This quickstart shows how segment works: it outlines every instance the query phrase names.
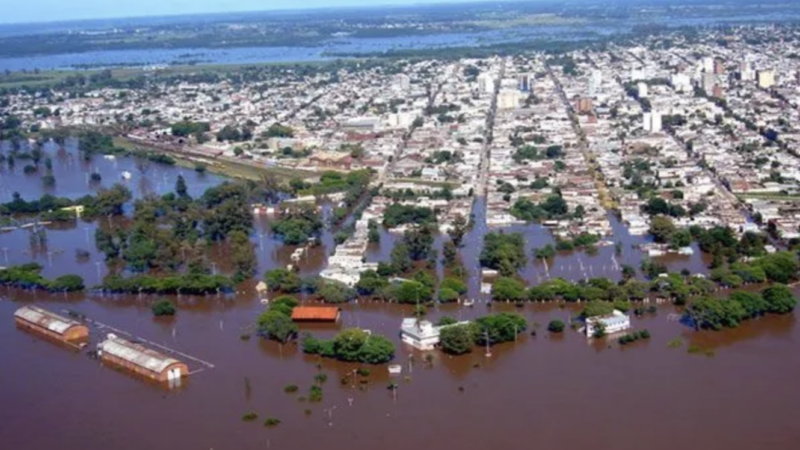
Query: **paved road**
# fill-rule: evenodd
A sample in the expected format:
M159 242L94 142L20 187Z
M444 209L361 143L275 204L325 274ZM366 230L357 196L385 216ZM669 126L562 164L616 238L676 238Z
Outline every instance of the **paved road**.
M579 124L577 115L574 110L573 106L567 97L558 77L554 74L550 66L546 64L548 74L554 83L561 99L567 109L571 122L574 133L579 137L578 147L595 181L595 185L603 207L610 209L613 205L612 197L605 184L599 180L598 175L599 170L595 163L592 163L594 156L590 150L585 134Z
M474 194L477 196L486 196L488 193L488 180L490 168L490 151L493 140L493 131L497 108L497 101L500 88L501 82L505 74L506 59L504 58L501 64L501 69L497 79L495 81L495 85L489 110L487 116L482 153L477 183Z

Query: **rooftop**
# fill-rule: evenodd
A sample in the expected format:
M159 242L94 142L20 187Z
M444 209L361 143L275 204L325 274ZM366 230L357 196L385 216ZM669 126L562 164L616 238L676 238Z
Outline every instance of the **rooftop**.
M334 321L338 318L340 311L339 307L331 306L327 306L307 307L299 306L294 308L293 308L291 317L293 321Z
M15 317L19 318L32 323L56 333L61 334L65 333L71 327L80 325L79 323L70 319L35 306L25 306L15 311Z
M99 344L98 348L104 352L144 368L153 372L159 373L164 371L169 366L180 362L180 361L140 345L118 337L109 333L107 340Z

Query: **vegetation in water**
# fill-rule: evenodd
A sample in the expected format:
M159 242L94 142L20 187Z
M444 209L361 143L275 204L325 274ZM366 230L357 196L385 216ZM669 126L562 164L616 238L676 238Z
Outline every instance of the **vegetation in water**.
M4 269L0 269L0 285L16 287L28 289L40 289L52 292L75 292L84 290L84 282L83 278L77 275L63 275L51 280L44 278L41 274L43 267L37 263L26 264L8 267Z
M650 339L650 334L648 330L641 330L635 332L626 334L620 337L618 341L620 345L625 346L640 340L645 340Z
M314 354L347 362L358 362L366 364L380 364L388 362L394 358L395 352L394 344L388 339L379 335L369 334L362 329L352 328L341 332L331 340L323 340L316 338L309 334L304 335L301 346L304 353Z
M155 317L166 316L174 316L178 310L172 301L164 299L157 302L152 305L151 309Z
M553 320L551 321L550 321L547 328L549 332L554 333L560 333L564 331L565 327L565 325L563 321L559 320Z
M257 326L259 334L270 339L285 343L297 336L298 328L291 318L292 309L300 304L295 298L288 296L282 296L272 301L267 310L258 317Z
M281 422L279 419L275 418L267 418L264 423L264 426L270 428L278 426Z

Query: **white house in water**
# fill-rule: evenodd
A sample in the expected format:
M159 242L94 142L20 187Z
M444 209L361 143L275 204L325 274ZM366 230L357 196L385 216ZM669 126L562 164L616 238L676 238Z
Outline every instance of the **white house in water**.
M592 337L599 324L603 324L606 334L611 334L623 331L631 328L630 320L629 316L618 310L614 310L611 314L588 318L586 320L585 332L588 337Z
M440 338L440 331L444 328L452 326L466 324L470 322L464 321L455 324L438 326L434 326L430 321L413 318L404 318L401 325L401 336L404 343L408 344L417 349L425 351L432 350L438 345Z

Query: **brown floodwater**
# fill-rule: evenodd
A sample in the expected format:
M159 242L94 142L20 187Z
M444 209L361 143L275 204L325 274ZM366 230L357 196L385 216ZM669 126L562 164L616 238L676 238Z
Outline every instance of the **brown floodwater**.
M632 319L634 329L649 329L653 338L622 348L613 341L591 342L574 330L554 337L544 330L551 319L567 320L579 312L577 306L496 304L490 310L513 310L525 315L531 327L514 342L493 347L488 358L483 347L458 358L431 351L432 361L399 343L399 324L412 308L366 301L345 305L340 324L300 327L324 338L356 325L386 335L396 343L403 376L390 379L385 366L370 367L369 377L352 377L354 366L303 355L295 344L281 345L254 337L244 340L262 308L250 281L230 296L174 297L180 308L175 319L154 319L150 310L152 296L83 294L56 294L0 288L0 448L171 449L305 449L320 446L332 449L406 449L426 446L469 449L508 448L725 449L800 449L800 430L794 422L800 391L793 383L800 374L797 346L800 330L793 315L755 320L735 330L713 333L692 331L674 320L677 309L661 305L657 314ZM83 352L69 350L17 329L13 323L13 310L30 302L54 311L75 310L97 321L211 363L213 368L185 359L195 373L177 390L151 384L106 367ZM106 270L93 244L95 227L123 225L80 222L76 225L49 227L47 249L32 248L24 229L0 235L0 264L40 261L47 277L79 272L92 285ZM630 246L645 242L645 238L630 236L613 217L614 241L623 242L622 256L615 256L615 247L601 247L596 255L561 254L548 264L550 275L579 279L581 263L594 276L618 277L611 260L638 266L642 254ZM144 173L137 172L135 161L126 159L94 161L110 174L126 166L156 192L170 191L179 172L185 173L195 196L221 179L174 167L152 166ZM291 250L268 235L268 218L258 218L253 238L261 271L288 263ZM7 201L14 190L31 199L42 193L40 180L26 184L19 160L15 173L0 169L0 200ZM74 176L54 157L58 195L77 196L86 193L85 174L77 163ZM325 267L325 256L333 250L332 234L328 231L301 266L303 275L313 275ZM444 314L467 320L491 311L482 303L470 308L449 305L433 307L428 317L435 321ZM485 228L479 225L471 231L461 257L474 275ZM542 226L514 227L525 234L529 251L554 240ZM705 271L701 256L663 259L674 270ZM380 245L371 246L366 258L373 261L386 259L397 236L384 232ZM321 403L302 402L319 371L328 375ZM532 283L547 275L542 262L532 262L520 273ZM213 249L219 272L228 270L224 246ZM75 249L90 250L89 261L76 262ZM270 416L282 421L276 428L265 428L262 422ZM479 200L474 209L481 225L486 206ZM253 411L260 416L255 422L243 423L241 415ZM108 331L92 328L92 346ZM299 386L301 392L292 395L282 392L290 383ZM479 279L470 277L471 293L477 298ZM678 338L681 344L677 349L667 345ZM395 392L386 388L393 381L399 385ZM691 343L703 351L688 353ZM70 175L78 179L72 191Z

